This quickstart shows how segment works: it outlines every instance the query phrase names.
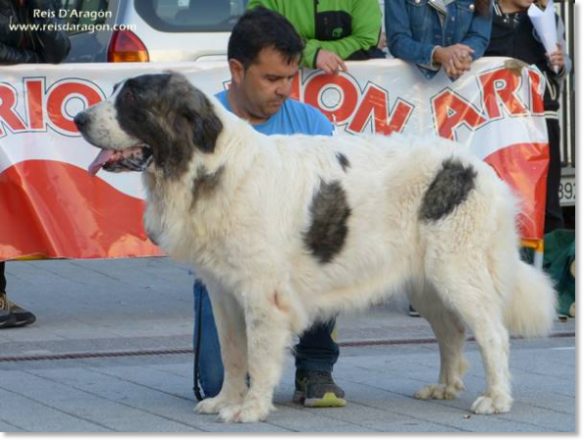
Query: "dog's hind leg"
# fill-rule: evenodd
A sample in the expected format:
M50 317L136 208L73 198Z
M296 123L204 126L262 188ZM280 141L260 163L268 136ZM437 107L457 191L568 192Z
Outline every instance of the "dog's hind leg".
M268 293L262 292L267 296L259 295L258 291L244 297L245 308L246 332L248 347L248 371L250 378L250 387L241 406L227 408L220 411L220 418L226 422L255 422L265 420L270 411L275 409L272 403L273 392L280 380L285 351L286 347L290 345L291 339L289 312L277 303L278 297L273 290Z
M427 283L421 283L410 287L409 291L411 302L422 316L429 322L437 338L440 352L440 373L438 383L426 386L415 393L415 398L422 399L455 399L461 391L465 389L462 378L468 367L468 363L464 357L465 327L457 314L447 308L438 295L434 287Z
M203 414L213 414L218 413L222 410L231 407L240 407L247 390L246 379L247 344L243 310L231 294L227 293L220 287L212 283L208 283L208 291L209 291L221 349L222 360L224 368L224 379L220 393L215 397L203 400L196 405L195 411Z
M441 264L437 264L432 274L427 274L438 290L439 295L463 320L471 329L481 351L486 375L487 385L485 393L473 403L472 410L478 414L491 414L509 412L512 406L511 385L508 361L509 357L509 338L503 317L503 301L496 289L493 281L488 272L488 268L479 254L471 254L466 258L443 257Z

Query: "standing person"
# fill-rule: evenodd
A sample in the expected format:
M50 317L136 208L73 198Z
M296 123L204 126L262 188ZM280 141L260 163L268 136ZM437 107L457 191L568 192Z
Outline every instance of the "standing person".
M442 68L450 78L456 79L469 70L473 61L483 56L490 40L491 24L491 0L385 0L385 27L389 51L395 57L416 64L420 71L428 78L433 78Z
M491 40L485 55L511 57L536 66L544 74L547 84L544 95L544 103L548 133L550 160L547 181L545 225L545 234L564 227L564 222L558 194L561 178L560 127L558 118L559 102L562 86L562 81L571 69L571 61L566 52L566 47L563 22L560 17L556 15L557 27L557 50L549 54L540 40L528 15L528 9L533 4L533 0L501 0L494 4L493 13L493 20Z
M341 70L348 71L344 60L365 60L373 58L385 58L384 54L377 46L381 38L381 24L382 16L378 0L250 0L247 9L263 6L279 13L286 17L305 41L305 47L302 53L300 65L304 67L320 69L329 74L334 74Z
M58 29L57 22L53 17L57 16L55 2L51 0L0 0L0 65L11 65L25 63L59 63L65 59L70 49L70 43L66 34ZM37 318L30 312L21 308L8 299L6 288L5 263L0 261L0 329L10 327L25 326L33 323ZM27 25L38 25L45 28L40 30L26 29ZM25 28L16 29L15 26L25 26ZM34 11L47 12L43 14Z
M327 118L315 108L289 98L294 79L298 72L303 43L296 31L282 15L261 7L247 11L233 29L228 46L229 67L231 74L231 85L229 90L218 93L217 98L228 110L251 123L256 130L266 135L288 134L332 135L334 128ZM345 406L344 392L332 379L333 367L339 357L339 349L332 337L335 321L314 325L301 336L299 343L295 348L296 366L294 401L309 407ZM219 342L208 292L200 281L196 280L194 288L196 315L194 340L196 356L196 369L199 373L199 383L206 397L218 395L221 387L224 369L222 365ZM199 390L196 382L196 395Z

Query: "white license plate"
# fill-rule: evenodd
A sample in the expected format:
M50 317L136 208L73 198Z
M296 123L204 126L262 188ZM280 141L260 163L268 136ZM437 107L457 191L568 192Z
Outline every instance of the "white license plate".
M563 206L575 206L576 193L576 189L575 176L566 176L562 177L558 193L560 200L560 204Z

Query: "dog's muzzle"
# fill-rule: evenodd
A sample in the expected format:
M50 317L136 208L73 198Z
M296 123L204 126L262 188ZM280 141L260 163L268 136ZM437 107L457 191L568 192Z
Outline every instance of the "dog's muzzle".
M111 149L103 145L98 146L93 137L88 135L92 119L87 112L80 112L74 117L74 122L82 135L87 141L100 149L100 153L93 161L88 168L89 173L93 175L97 174L102 167L105 171L114 172L140 172L145 170L153 160L152 150L147 144L139 144L121 149L119 148Z
M140 172L145 170L153 160L151 147L145 145L127 148L122 150L102 149L101 151L88 168L90 174L95 175L102 168L107 171L116 173L121 172Z

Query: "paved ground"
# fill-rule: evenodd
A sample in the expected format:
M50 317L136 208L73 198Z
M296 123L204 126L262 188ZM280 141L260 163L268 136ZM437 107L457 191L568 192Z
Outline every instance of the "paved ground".
M511 362L516 402L512 413L495 416L470 415L469 407L484 387L483 369L475 342L467 342L466 353L472 367L466 378L467 390L459 399L452 401L418 401L413 398L414 391L437 378L439 359L431 331L424 320L407 317L404 299L359 315L339 318L339 341L342 346L342 355L336 367L335 378L346 391L349 405L341 409L307 410L290 404L294 369L292 357L288 359L285 373L276 395L277 410L265 424L229 425L217 423L214 417L196 415L193 411L191 337L193 322L191 287L193 278L185 267L163 259L10 262L7 266L8 291L14 300L33 310L39 319L35 325L22 329L0 330L0 432L198 432L383 432L406 433L441 432L473 432L576 433L576 358L573 320L557 323L554 338L512 341Z

